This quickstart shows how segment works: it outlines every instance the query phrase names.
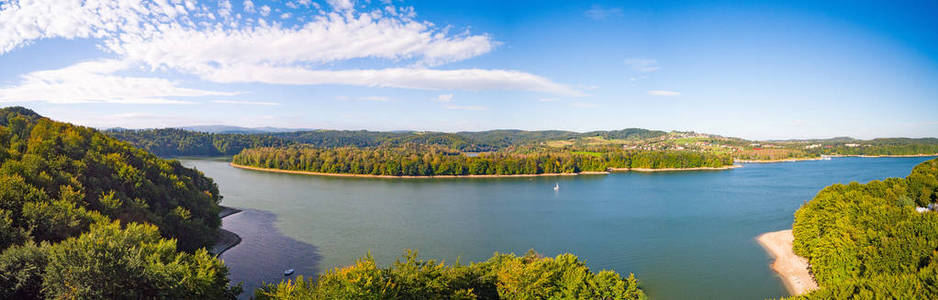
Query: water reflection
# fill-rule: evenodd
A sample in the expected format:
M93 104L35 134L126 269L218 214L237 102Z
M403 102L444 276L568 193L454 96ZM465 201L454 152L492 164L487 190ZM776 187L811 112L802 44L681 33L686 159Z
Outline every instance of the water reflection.
M252 295L253 290L261 286L264 282L269 283L278 282L285 278L283 271L287 269L295 269L296 273L292 277L299 275L306 277L314 276L320 271L318 266L321 259L318 248L311 244L295 240L282 234L275 226L276 215L270 212L250 209L244 209L242 212L223 218L223 228L238 234L242 239L242 243L223 253L220 257L230 269L230 278L232 283L243 282L244 292L240 298L247 299Z

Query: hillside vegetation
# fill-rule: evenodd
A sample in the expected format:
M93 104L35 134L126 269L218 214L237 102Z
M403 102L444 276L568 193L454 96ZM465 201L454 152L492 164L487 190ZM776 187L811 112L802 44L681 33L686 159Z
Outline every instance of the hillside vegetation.
M881 181L873 181L865 184L853 183L846 185L836 184L823 189L815 198L796 211L793 228L795 253L809 259L812 273L821 289L799 298L812 299L884 298L893 299L938 299L938 211L917 212L915 207L925 207L938 201L938 159L933 159L916 166L907 178L891 178Z
M645 294L638 287L638 282L632 274L625 278L612 271L591 272L575 255L563 254L553 257L542 257L531 251L521 257L511 254L496 254L486 261L469 265L447 265L431 260L420 260L415 252L408 252L390 267L380 269L370 255L356 261L355 265L335 269L319 276L316 280L298 278L271 285L255 291L255 299L568 299L646 299Z
M477 132L444 133L440 132L416 132L412 131L394 132L323 130L270 133L237 134L233 133L210 133L168 128L135 130L118 129L106 131L109 135L161 156L199 156L234 155L247 148L264 147L273 147L297 144L320 148L355 147L363 148L372 147L396 147L415 144L419 145L440 146L463 152L480 152L495 151L514 146L531 145L561 139L573 139L589 137L602 137L610 139L636 140L664 135L665 132L640 129L628 129L613 131L598 131L583 133L564 131L542 131L496 130Z
M213 299L234 297L239 289L228 287L227 268L203 249L214 242L220 222L218 217L220 197L216 185L197 171L183 167L176 161L165 160L88 128L52 121L24 108L0 108L0 252L0 299L67 298L71 299L206 298Z

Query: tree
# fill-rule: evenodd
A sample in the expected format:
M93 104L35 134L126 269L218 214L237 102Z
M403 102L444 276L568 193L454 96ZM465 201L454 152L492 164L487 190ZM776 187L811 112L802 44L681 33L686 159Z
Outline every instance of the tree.
M48 247L48 265L42 279L44 295L53 298L109 299L170 298L225 299L234 298L240 291L240 287L228 287L227 270L222 262L213 258L203 249L191 254L176 252L176 241L161 238L156 226L132 223L122 229L119 222L93 224L89 232Z

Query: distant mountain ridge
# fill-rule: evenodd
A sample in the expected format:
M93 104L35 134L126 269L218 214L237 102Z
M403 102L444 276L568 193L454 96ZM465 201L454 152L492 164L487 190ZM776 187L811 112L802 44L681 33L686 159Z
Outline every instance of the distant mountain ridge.
M267 133L298 132L296 131L311 131L316 129L300 128L291 128L269 127L245 127L226 125L196 125L192 126L173 127L175 128L198 132L211 133L221 133L225 134L230 133L244 134Z

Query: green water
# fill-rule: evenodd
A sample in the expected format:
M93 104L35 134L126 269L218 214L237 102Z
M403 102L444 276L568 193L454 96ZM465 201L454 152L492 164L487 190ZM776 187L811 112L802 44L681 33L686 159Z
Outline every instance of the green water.
M558 177L478 179L393 179L337 178L269 173L231 168L224 160L184 159L183 164L195 167L216 180L224 197L223 204L247 210L224 219L224 227L242 236L244 242L221 256L230 267L232 280L245 282L246 291L263 282L280 281L284 269L295 268L298 274L312 274L348 263L370 251L382 265L392 262L406 249L419 249L422 257L466 262L486 259L496 251L522 253L532 248L548 256L568 251L582 257L591 268L635 273L647 293L655 299L759 299L788 295L778 278L768 267L772 260L753 239L760 233L790 228L794 211L828 184L906 176L915 165L929 158L836 158L832 160L769 164L749 164L734 170L643 174L639 173Z

